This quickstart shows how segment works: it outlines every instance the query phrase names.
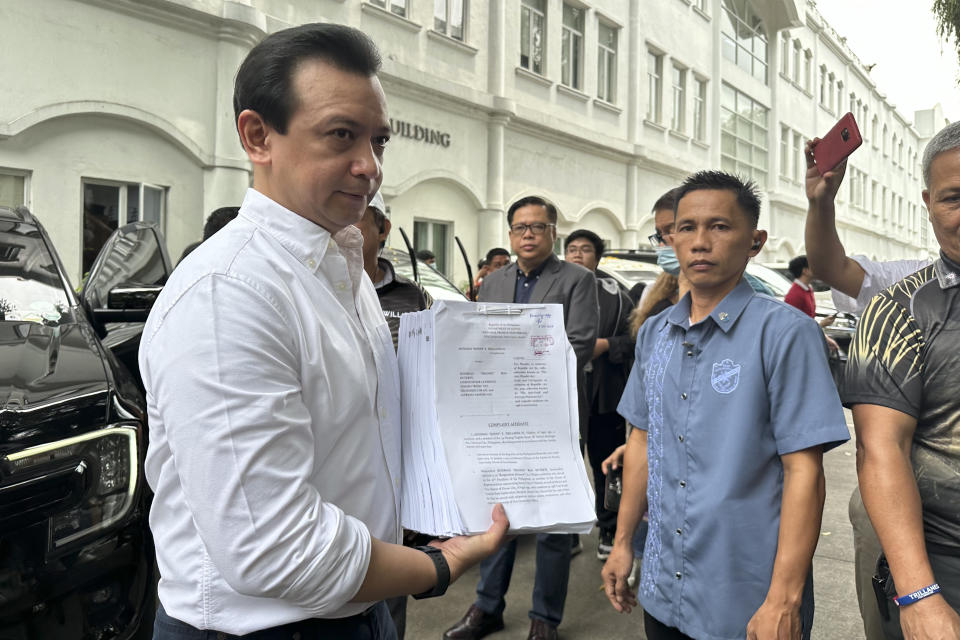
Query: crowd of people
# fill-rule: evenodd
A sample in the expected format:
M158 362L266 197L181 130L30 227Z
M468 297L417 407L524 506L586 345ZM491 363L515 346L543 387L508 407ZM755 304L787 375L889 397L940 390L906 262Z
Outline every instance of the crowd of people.
M960 401L955 391L960 372L960 202L960 125L949 125L931 140L923 156L924 198L941 252L938 260L878 262L846 254L836 232L834 202L846 165L820 175L808 142L806 252L789 264L795 281L784 303L745 276L746 264L764 248L760 197L753 183L720 171L697 171L652 203L659 276L649 287L628 291L600 268L605 243L590 229L578 229L564 238L562 261L554 253L558 212L548 200L531 195L510 204L505 217L511 247L492 247L478 265L475 299L484 302L561 304L567 336L576 356L581 435L596 489L599 570L613 611L641 610L647 639L809 639L814 615L812 562L825 500L823 454L850 438L841 402L854 411L859 487L851 498L859 604L868 640L960 638ZM154 638L349 638L387 640L404 637L407 597L438 597L472 565L480 564L476 600L443 637L475 640L504 628L503 613L517 550L503 505L494 505L487 533L433 541L402 530L400 520L400 396L395 352L400 315L429 307L430 295L379 256L392 226L379 191L390 130L376 47L358 30L334 24L312 24L274 32L251 50L236 75L234 102L236 128L253 168L253 182L240 207L218 210L164 287L144 330L139 358L149 406L150 442L144 473L155 494L150 518L161 576ZM529 640L555 640L562 622L572 556L583 548L575 535L538 533ZM832 286L837 309L862 314L839 395L828 365L829 341L814 319L813 276ZM618 506L605 501L604 488L614 471L623 475Z

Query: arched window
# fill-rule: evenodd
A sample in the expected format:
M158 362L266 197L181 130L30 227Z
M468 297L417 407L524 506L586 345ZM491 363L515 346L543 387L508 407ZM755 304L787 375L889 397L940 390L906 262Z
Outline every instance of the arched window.
M724 57L760 81L767 83L768 50L768 42L764 25L751 6L749 0L723 0L724 10L721 26L723 42L722 47Z

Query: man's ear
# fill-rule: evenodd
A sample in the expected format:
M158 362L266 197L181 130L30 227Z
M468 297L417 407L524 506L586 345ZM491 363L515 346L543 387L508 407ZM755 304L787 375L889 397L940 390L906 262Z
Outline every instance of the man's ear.
M380 243L384 243L390 232L392 227L391 222L389 218L384 218L383 231L379 234L378 238Z
M760 251L767 240L768 236L767 232L764 230L753 230L753 243L751 246L749 253L749 257L755 257Z
M270 151L270 137L275 131L265 122L260 114L248 108L240 113L237 120L237 126L242 144L252 163L259 165L265 165L270 163L271 156Z
M928 211L928 220L930 216L930 194L928 189L924 189L922 192L922 198L925 205Z

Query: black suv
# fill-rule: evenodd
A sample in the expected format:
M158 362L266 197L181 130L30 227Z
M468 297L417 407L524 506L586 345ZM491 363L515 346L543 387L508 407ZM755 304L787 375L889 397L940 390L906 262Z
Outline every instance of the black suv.
M149 308L172 269L161 239L153 226L134 222L116 231L102 249L79 295L75 295L59 259L42 225L25 209L0 208L0 640L100 640L152 636L157 574L147 519L151 494L142 473L146 443L146 406L136 363L140 334Z

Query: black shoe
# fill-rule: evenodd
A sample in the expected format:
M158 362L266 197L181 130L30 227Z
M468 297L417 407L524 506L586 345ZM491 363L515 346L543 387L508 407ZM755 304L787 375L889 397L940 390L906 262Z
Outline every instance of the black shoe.
M610 532L600 531L599 539L596 553L599 560L604 561L608 558L613 549L614 533Z
M558 640L558 634L557 627L538 619L531 619L531 623L530 630L528 634L527 640Z
M477 640L504 628L502 615L486 613L475 605L471 605L465 615L453 626L445 631L443 638L447 640Z

